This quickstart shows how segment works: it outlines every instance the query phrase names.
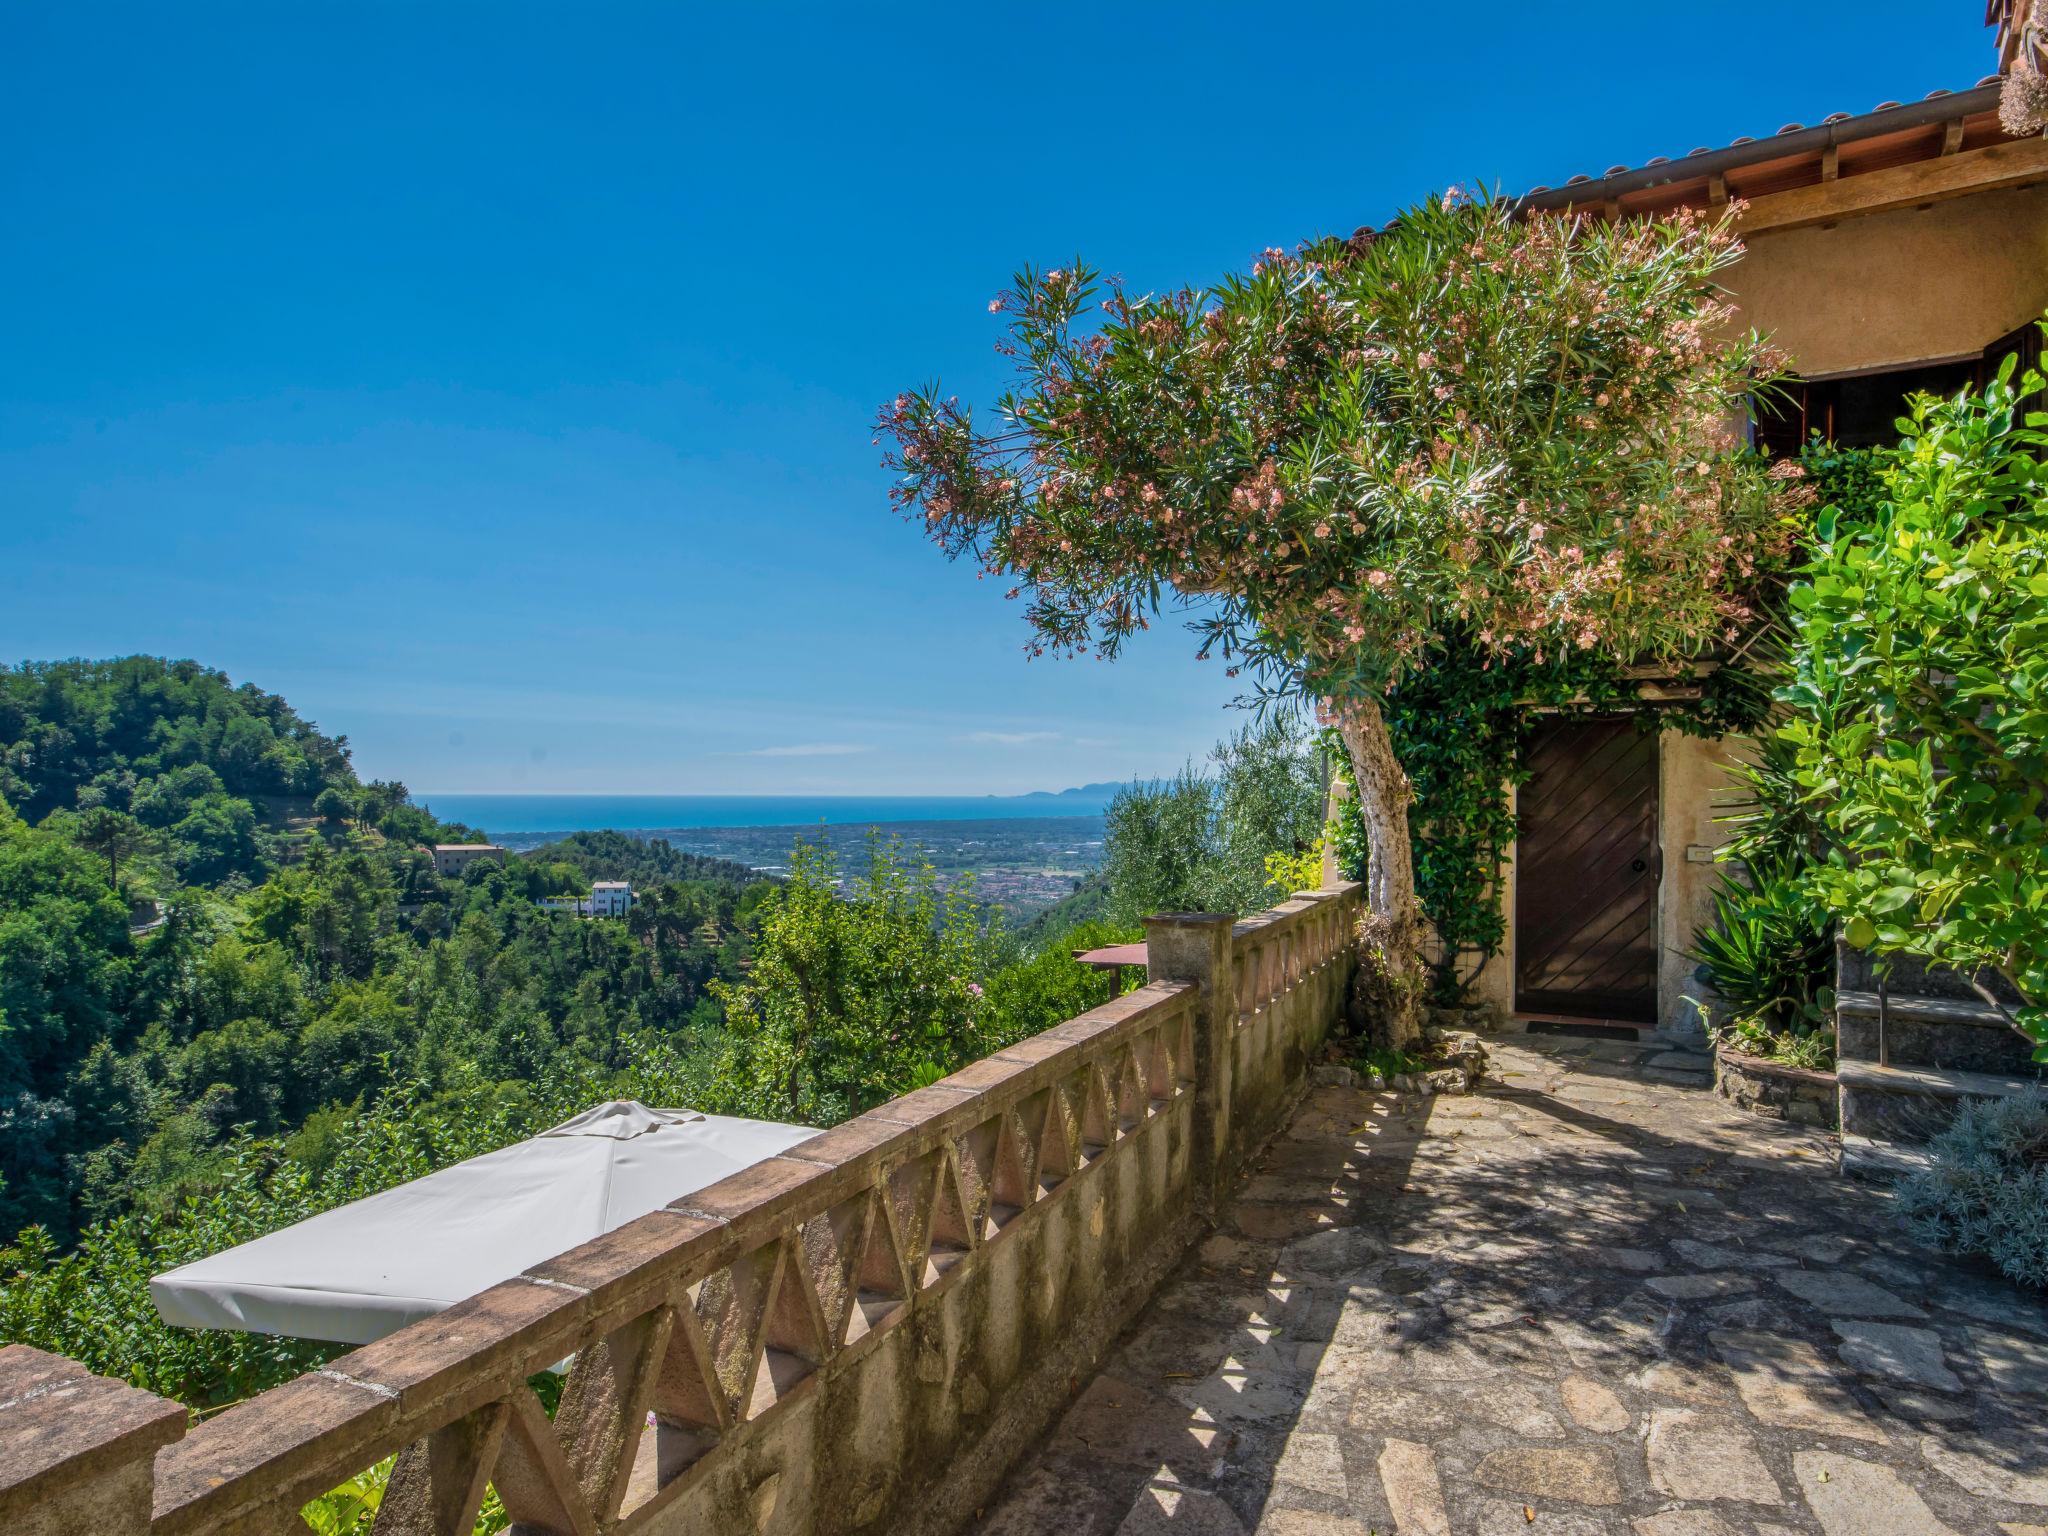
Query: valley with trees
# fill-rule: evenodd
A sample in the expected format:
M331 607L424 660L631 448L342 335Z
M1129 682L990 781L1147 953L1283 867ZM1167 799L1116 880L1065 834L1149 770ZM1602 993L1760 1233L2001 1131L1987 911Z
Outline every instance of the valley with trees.
M1267 904L1266 855L1308 848L1320 834L1322 763L1307 727L1282 715L1240 732L1168 787L1131 785L1111 807L1107 872L1015 925L977 892L969 853L942 870L884 829L819 829L783 842L778 873L616 831L579 832L441 877L430 845L482 839L484 829L438 822L399 783L359 780L344 737L326 735L279 698L195 663L133 657L0 667L0 1330L208 1411L295 1374L333 1351L298 1341L166 1327L146 1294L149 1275L547 1128L607 1097L827 1126L1108 999L1108 975L1073 964L1073 951L1140 936L1136 918L1161 906ZM585 921L535 905L605 879L630 880L636 899L623 921ZM1055 822L1018 835L1070 839ZM1185 838L1198 857L1167 856Z

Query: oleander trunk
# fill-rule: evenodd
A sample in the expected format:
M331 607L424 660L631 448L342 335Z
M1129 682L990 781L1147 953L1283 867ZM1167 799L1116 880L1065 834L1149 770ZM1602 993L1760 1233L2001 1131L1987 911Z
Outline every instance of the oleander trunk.
M1367 845L1367 915L1360 934L1368 952L1360 973L1362 994L1372 1015L1371 1026L1381 1042L1396 1049L1414 1049L1422 1040L1423 921L1416 893L1408 813L1414 792L1397 756L1377 696L1366 694L1337 702L1338 728L1346 748Z

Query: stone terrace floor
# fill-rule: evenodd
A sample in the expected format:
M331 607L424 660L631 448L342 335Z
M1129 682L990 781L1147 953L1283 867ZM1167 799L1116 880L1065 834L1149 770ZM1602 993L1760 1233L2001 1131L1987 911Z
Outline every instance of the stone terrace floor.
M1150 1532L1277 1536L1923 1536L2048 1536L2048 1309L1987 1271L1917 1248L1896 1225L1883 1190L1836 1177L1831 1137L1735 1111L1652 1046L1549 1036L1492 1037L1492 1070L1482 1096L1430 1099L1327 1087L1313 1091L1207 1244L1170 1280L1041 1446L1016 1471L977 1529L985 1536L1143 1536Z

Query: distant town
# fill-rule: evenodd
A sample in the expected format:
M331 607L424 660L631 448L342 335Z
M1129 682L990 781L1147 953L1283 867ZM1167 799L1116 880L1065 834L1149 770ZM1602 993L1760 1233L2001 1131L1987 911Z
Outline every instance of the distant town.
M970 879L977 899L1000 908L1013 921L1022 921L1064 899L1102 865L1104 817L1092 814L1076 816L764 827L636 829L633 836L665 838L679 850L726 859L774 875L786 869L792 842L800 836L832 845L852 869L870 833L901 839L906 849L929 862L948 884ZM524 851L551 842L558 833L506 833L498 850ZM485 856L479 848L447 850L467 858ZM594 913L600 897L595 889L588 903ZM560 910L569 910L575 899L565 898ZM436 847L437 868L444 851Z

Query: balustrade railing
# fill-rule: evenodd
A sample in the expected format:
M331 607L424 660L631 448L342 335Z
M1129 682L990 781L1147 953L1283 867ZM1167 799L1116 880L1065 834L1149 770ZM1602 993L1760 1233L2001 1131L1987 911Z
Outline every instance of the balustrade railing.
M904 1437L898 1361L863 1379L863 1362L924 1314L940 1351L921 1335L911 1371L920 1381L933 1371L964 1406L956 1439L982 1456L961 1475L992 1484L1006 1445L1054 1411L1062 1388L1024 1348L1018 1311L1032 1296L1056 1341L1065 1305L1080 1329L1083 1296L1130 1311L1171 1253L1147 1253L1146 1244L1181 1240L1205 1214L1204 1157L1228 1139L1202 1119L1230 1117L1228 1072L1200 1080L1237 1031L1348 955L1358 887L1309 893L1229 930L1223 962L1174 959L1160 943L1147 985L905 1096L202 1423L170 1442L161 1402L17 1345L0 1352L0 1521L17 1508L27 1531L146 1531L156 1536L279 1536L305 1532L304 1505L390 1456L376 1536L466 1536L489 1486L519 1533L588 1536L701 1528L678 1513L714 1474L744 1484L755 1529L943 1529L943 1500L918 1511L912 1493L947 1486L943 1468L894 1467L890 1449L818 1443L817 1422L778 1438L777 1425L828 1384L859 1408L847 1433ZM51 1380L114 1391L150 1428L113 1435L47 1392ZM798 1478L787 1462L799 1442L818 1460L866 1467L843 1503L826 1503L832 1478ZM966 1378L1003 1385L1031 1408L1006 1417L972 1401ZM546 1413L528 1378L571 1360L556 1412ZM978 1274L975 1302L948 1310L948 1291ZM1095 1184L1086 1207L1055 1216L1072 1191ZM1303 1016L1294 1027L1306 1039L1331 1021ZM738 1465L749 1446L778 1471ZM1116 1326L1090 1312L1088 1330Z
M1348 905L1324 899L1322 893L1304 893L1264 914L1236 923L1233 929L1233 964L1240 1025L1245 1024L1350 946L1349 917L1355 917L1355 903Z

